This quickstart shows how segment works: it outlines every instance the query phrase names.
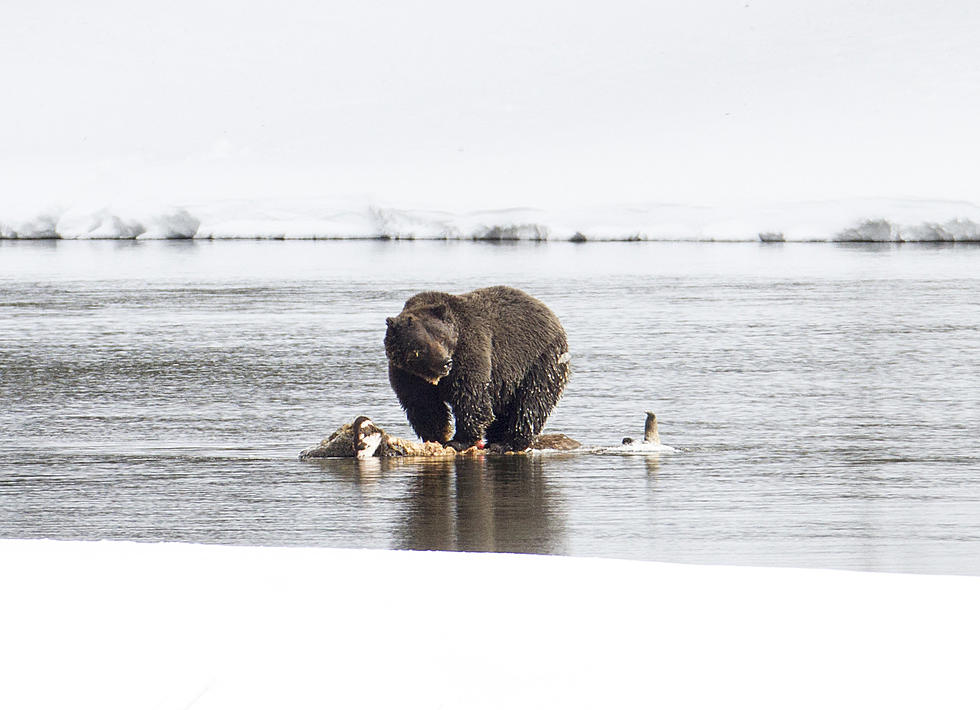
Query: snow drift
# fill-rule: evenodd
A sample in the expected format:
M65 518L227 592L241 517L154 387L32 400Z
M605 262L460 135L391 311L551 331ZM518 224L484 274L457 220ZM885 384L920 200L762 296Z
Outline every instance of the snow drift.
M477 210L390 206L370 201L328 199L318 200L236 200L164 206L84 207L45 211L17 218L0 218L0 238L122 239L231 238L326 239L468 239L494 241L606 241L610 240L749 241L779 242L788 241L980 243L980 206L967 202L896 200L857 200L729 207L665 204L534 207L523 206Z
M970 652L980 631L980 578L702 566L520 555L229 547L178 544L94 543L2 540L0 546L4 577L0 601L8 612L0 652L0 706L25 710L68 706L77 710L305 708L468 708L829 707L976 707L975 654Z

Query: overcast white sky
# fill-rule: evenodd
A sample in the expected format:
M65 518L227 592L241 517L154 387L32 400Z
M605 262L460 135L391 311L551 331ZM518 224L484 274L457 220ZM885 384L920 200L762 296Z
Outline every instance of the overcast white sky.
M0 199L123 199L152 193L176 200L356 194L432 206L645 201L715 203L876 195L979 200L976 172L980 162L980 6L976 2L759 0L670 2L412 1L251 0L245 3L186 0L150 3L127 0L5 0L0 7L0 74L4 103L0 118Z

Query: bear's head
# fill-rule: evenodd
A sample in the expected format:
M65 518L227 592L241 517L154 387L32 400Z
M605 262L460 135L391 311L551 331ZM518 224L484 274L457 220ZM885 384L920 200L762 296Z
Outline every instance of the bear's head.
M453 363L452 359L458 339L458 333L446 304L408 306L398 316L386 318L387 329L384 341L386 353L390 364L435 385L451 371Z

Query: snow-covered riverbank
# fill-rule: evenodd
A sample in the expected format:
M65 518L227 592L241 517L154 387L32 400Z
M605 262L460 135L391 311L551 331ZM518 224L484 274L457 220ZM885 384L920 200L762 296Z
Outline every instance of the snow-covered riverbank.
M812 570L692 566L628 561L511 555L122 543L2 540L0 546L4 577L0 595L5 613L0 706L12 708L183 709L336 707L340 708L835 707L975 707L980 695L975 681L976 639L980 634L980 578L875 574Z
M22 209L16 214L0 214L0 238L39 238L92 239L242 238L335 239L359 238L520 240L587 240L778 241L941 242L980 242L980 206L969 202L874 199L717 207L656 203L624 205L474 209L458 206L436 208L388 206L358 198L328 199L234 200L188 204L97 205Z

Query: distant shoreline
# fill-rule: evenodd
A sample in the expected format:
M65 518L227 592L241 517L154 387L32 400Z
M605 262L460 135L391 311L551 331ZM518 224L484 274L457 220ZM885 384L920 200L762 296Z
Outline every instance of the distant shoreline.
M895 238L891 239L824 237L789 239L768 239L761 236L753 238L695 237L600 236L594 237L554 237L541 239L461 237L362 235L200 235L178 237L141 236L129 237L100 236L70 237L57 235L33 236L14 236L0 235L0 242L123 242L127 241L180 242L302 241L339 242L441 242L507 244L580 243L636 243L739 244L833 244L840 245L855 244L945 246L971 246L980 245L980 235L954 239L932 238Z
M534 207L525 206L472 210L391 207L357 201L324 198L320 200L242 200L165 205L158 204L60 207L43 210L22 210L17 217L0 211L0 239L103 239L126 240L211 239L451 241L511 242L782 242L923 243L980 243L980 205L967 202L896 199L865 199L719 207L657 203L596 206Z

